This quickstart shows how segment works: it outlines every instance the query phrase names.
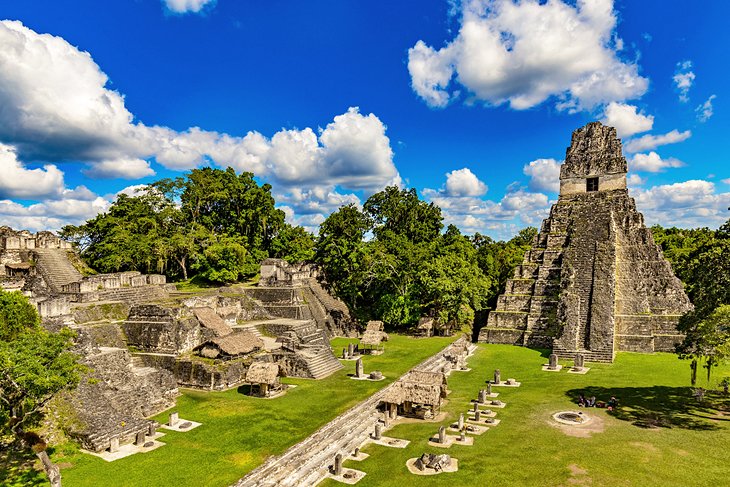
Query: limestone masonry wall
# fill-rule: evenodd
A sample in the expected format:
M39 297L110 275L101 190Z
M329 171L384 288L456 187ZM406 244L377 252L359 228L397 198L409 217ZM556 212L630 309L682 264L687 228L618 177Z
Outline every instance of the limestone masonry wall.
M692 308L683 288L653 239L626 188L627 165L614 129L595 122L575 131L561 171L561 193L533 244L506 285L505 294L499 297L496 309L489 313L487 324L480 330L479 341L549 347L560 356L571 357L581 351L589 361L612 361L617 350L649 352L673 350L674 345L682 338L676 328L679 317ZM597 178L598 186L588 184L588 178Z

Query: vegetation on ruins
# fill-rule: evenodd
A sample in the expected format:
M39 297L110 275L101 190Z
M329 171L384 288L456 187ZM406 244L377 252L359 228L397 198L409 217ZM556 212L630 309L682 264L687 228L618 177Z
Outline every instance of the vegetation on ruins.
M101 272L114 272L136 270L145 273L162 273L171 279L185 279L196 274L209 281L219 283L233 282L256 275L260 261L267 257L277 257L293 261L311 258L313 241L308 232L285 223L283 211L276 208L269 184L258 185L252 173L236 174L232 167L225 170L206 167L177 178L157 181L135 195L120 194L109 210L79 226L66 226L60 235L77 243L82 256L90 266Z
M46 444L32 429L41 423L46 405L58 392L75 387L79 380L80 367L77 363L77 357L69 351L72 345L73 334L68 328L52 334L40 326L40 320L35 309L21 293L0 291L0 440L8 439L15 449L31 449L41 461L52 485L60 485L58 468L52 465L46 452Z
M716 231L705 228L688 230L674 228L664 229L658 226L652 228L655 239L662 248L665 255L670 261L678 277L684 282L687 293L695 307L694 311L688 313L680 319L679 329L687 335L677 350L680 358L690 360L691 382L695 386L699 365L705 368L709 380L712 369L730 357L730 219Z

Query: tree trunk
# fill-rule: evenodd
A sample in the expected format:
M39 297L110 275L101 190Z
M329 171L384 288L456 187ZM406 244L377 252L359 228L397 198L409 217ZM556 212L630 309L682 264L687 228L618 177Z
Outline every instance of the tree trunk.
M695 386L696 385L697 373L697 360L693 359L690 364L691 372L691 386Z
M45 450L41 452L35 453L42 463L46 474L52 487L61 487L61 476L59 467L53 464Z
M181 267L183 274L184 280L187 280L188 278L186 264L186 257L181 257L183 258L179 259L179 263Z

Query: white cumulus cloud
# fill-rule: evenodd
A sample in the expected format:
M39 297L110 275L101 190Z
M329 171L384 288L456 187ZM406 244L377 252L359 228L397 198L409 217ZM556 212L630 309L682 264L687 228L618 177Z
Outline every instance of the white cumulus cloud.
M444 188L445 194L452 197L473 196L479 196L483 195L487 192L488 188L486 184L480 180L473 174L471 170L467 168L452 171L446 174L446 182Z
M702 104L696 108L697 119L701 122L705 122L711 118L714 113L713 102L717 95L713 94Z
M639 133L651 130L653 126L654 116L638 113L638 108L632 105L614 102L610 102L604 109L604 115L602 122L605 124L616 128L618 137L627 137Z
M214 5L217 0L162 0L164 5L169 11L180 14L189 13L198 13L202 11L202 9L208 5Z
M156 174L147 161L141 159L127 158L121 158L119 159L101 161L92 165L87 169L82 171L85 176L95 179L112 179L116 178L129 179L138 179L143 177L155 175Z
M662 158L656 152L652 151L647 154L643 153L634 154L629 163L630 169L634 171L653 172L660 172L667 168L672 168L681 167L685 165L683 162L675 158Z
M42 168L29 169L19 160L13 148L0 143L0 198L34 199L59 196L64 188L64 174L54 165L46 165Z
M630 153L640 152L654 149L660 146L682 142L692 136L691 130L680 132L675 129L667 133L658 135L647 134L641 137L629 140L624 146L625 150Z
M690 180L671 184L655 186L647 189L636 188L633 193L638 209L643 212L649 225L657 223L663 226L676 226L685 228L702 227L717 227L727 220L727 209L730 204L730 192L718 193L713 183L705 180Z
M615 33L616 19L612 0L579 0L575 6L556 0L546 2L503 0L464 0L460 6L461 24L457 36L438 50L419 40L409 51L408 67L413 90L432 107L443 107L458 95L457 85L464 87L473 99L496 105L507 103L514 109L528 109L552 97L557 97L557 108L573 111L592 108L599 104L636 98L644 94L649 80L639 75L637 65L620 59L618 52L623 44Z
M560 169L562 162L554 159L537 159L529 163L523 167L523 173L530 177L529 188L535 191L544 191L556 193L559 192L560 186Z
M691 71L692 67L692 62L689 60L677 63L676 71L673 77L673 81L677 90L679 93L679 98L681 102L685 102L689 101L688 93L693 84L696 77L695 73Z

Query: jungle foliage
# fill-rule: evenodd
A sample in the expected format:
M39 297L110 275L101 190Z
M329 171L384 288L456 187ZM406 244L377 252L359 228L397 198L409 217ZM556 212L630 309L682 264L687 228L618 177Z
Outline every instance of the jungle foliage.
M65 226L61 236L77 243L83 257L90 266L101 272L116 272L134 270L146 273L162 273L172 280L186 279L194 274L216 283L233 282L256 275L260 261L267 257L283 258L292 261L311 259L313 252L313 237L301 228L291 226L284 221L284 212L276 208L269 184L258 185L252 173L236 174L232 167L225 170L206 167L177 178L160 180L134 195L120 194L109 210L79 226Z
M665 229L658 226L652 227L653 236L671 263L678 277L684 282L686 291L695 308L681 318L679 328L687 336L677 349L680 358L690 360L692 386L695 382L699 365L706 369L708 382L713 368L730 358L730 219L716 231L705 228L687 230L674 228Z
M414 325L421 316L432 316L445 326L459 328L472 325L477 313L486 309L490 301L496 300L513 268L521 260L535 233L536 229L527 229L508 242L496 242L488 237L477 234L472 237L463 236L455 225L449 225L443 233L443 218L439 207L419 199L415 189L402 189L392 186L372 195L364 204L362 211L353 205L347 205L334 212L322 223L316 243L315 261L319 264L329 286L361 320L379 319L396 328Z

